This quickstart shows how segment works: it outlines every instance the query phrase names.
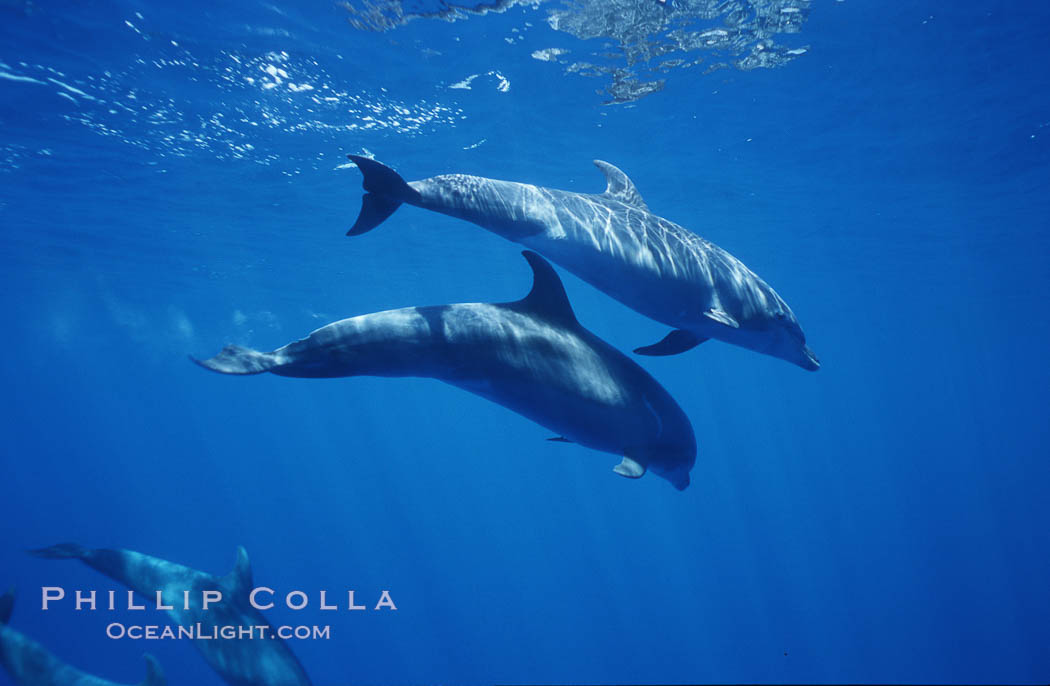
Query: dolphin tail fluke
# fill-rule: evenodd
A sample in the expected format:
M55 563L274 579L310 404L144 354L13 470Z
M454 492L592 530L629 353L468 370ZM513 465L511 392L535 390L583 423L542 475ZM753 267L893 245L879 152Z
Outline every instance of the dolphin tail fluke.
M85 559L90 554L89 550L77 544L71 543L65 543L45 548L29 551L34 556L46 559Z
M0 598L0 625L7 624L10 620L11 615L13 610L14 598L13 590L7 590Z
M225 374L240 375L248 375L257 374L269 371L280 364L278 357L275 353L265 353L234 345L227 345L218 355L206 360L201 360L191 357L190 359L197 364L207 369Z
M355 155L348 155L349 159L356 164L363 175L363 187L367 192L363 198L361 211L354 225L346 234L353 236L368 232L383 222L404 202L412 202L418 200L419 194L394 170L372 159Z
M147 664L147 671L145 679L138 686L166 686L166 678L163 671L155 658L149 654L145 654L144 658Z
M356 222L346 235L351 236L361 235L373 229L387 219L402 203L389 197L366 193L362 199L362 207Z

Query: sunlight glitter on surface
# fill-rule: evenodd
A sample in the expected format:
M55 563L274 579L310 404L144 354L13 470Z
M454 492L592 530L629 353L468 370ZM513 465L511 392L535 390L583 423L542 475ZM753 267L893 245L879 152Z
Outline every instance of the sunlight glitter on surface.
M464 116L460 108L428 98L405 102L379 91L339 87L339 80L313 57L293 57L284 51L249 53L223 49L205 59L175 41L152 44L153 52L130 56L121 67L69 75L44 64L23 63L0 73L0 89L11 92L20 87L49 87L64 105L53 115L101 135L160 156L183 157L203 154L218 159L245 159L266 166L281 158L260 144L262 130L275 131L290 137L321 136L312 146L335 145L349 132L387 131L408 136L422 135L441 128L454 127ZM171 93L198 93L172 98ZM211 93L200 97L202 87Z

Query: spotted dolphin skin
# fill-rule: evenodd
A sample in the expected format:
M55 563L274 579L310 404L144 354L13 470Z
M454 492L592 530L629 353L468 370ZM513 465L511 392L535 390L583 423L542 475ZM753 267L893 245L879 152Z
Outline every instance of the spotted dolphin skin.
M122 686L114 682L86 673L63 662L39 643L8 626L15 598L12 592L6 592L0 599L0 662L18 686ZM166 686L166 681L160 666L152 656L146 654L147 674L139 686Z
M660 342L634 350L637 354L675 355L713 338L792 362L808 370L817 370L820 365L791 309L771 287L728 252L670 221L651 213L629 177L608 162L594 161L607 179L607 190L600 194L583 194L461 174L444 175L407 183L394 171L370 158L350 155L364 176L364 195L360 215L348 235L360 235L376 227L404 203L464 219L536 251L631 308L674 329Z
M688 418L666 390L636 363L579 325L555 269L535 253L524 251L535 277L531 292L521 301L501 304L472 303L398 309L359 316L330 324L297 341L268 353L229 345L214 358L197 362L210 370L228 374L253 374L268 372L283 376L321 378L359 376L432 377L466 390L511 409L558 434L556 438L623 457L615 472L635 479L650 469L680 490L687 488L696 453L694 434Z
M236 566L227 576L218 577L172 562L133 551L114 549L90 549L67 543L31 552L36 556L49 559L77 559L142 596L148 603L155 603L159 590L172 623L180 627L201 627L201 635L210 637L219 627L256 627L254 634L233 638L195 638L193 642L208 663L231 686L309 686L310 681L298 660L259 611L251 606L249 598L252 588L250 563L244 547L238 548ZM220 591L221 601L202 609L204 591ZM260 638L259 627L267 627L265 637Z

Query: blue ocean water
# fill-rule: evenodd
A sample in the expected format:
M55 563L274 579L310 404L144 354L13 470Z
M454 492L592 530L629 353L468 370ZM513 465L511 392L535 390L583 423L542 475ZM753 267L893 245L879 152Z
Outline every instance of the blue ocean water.
M669 71L664 89L628 103L606 106L605 82L532 55L554 47L579 56L610 49L550 27L548 2L451 22L421 18L383 33L354 29L338 4L8 2L0 4L0 309L5 319L0 585L17 589L12 624L79 668L127 684L143 679L142 652L156 654L173 683L221 684L188 642L110 640L105 625L137 618L134 612L40 611L40 587L119 588L82 564L32 558L23 551L66 541L142 551L216 574L230 570L238 544L249 550L257 584L310 593L310 608L268 612L272 623L331 625L331 639L290 643L315 683L1044 682L1050 677L1049 363L1050 69L1041 53L1050 7L1036 2L873 3L815 0L790 44L807 50L777 68ZM188 362L234 343L270 350L342 317L409 305L514 300L529 290L530 274L516 246L464 222L406 206L365 237L344 237L360 208L361 178L344 154L369 152L412 180L457 171L589 193L605 187L591 160L606 159L628 172L652 209L728 249L774 286L796 312L824 366L817 374L715 340L677 357L640 359L688 412L700 446L690 488L680 494L659 478L621 479L610 455L544 440L550 433L494 404L433 380L236 378L210 374ZM667 331L561 270L580 322L623 351L657 341ZM398 611L318 611L318 590L373 599L389 589Z

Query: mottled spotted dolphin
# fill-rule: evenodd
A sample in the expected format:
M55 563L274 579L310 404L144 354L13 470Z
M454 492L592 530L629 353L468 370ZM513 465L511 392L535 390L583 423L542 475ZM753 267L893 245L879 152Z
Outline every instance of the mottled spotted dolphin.
M124 585L150 602L155 602L160 591L172 623L180 627L201 627L202 638L195 638L193 642L210 666L228 683L234 686L309 686L310 680L298 660L259 611L251 606L249 597L252 590L250 563L245 548L238 547L235 568L226 576L218 577L172 562L133 551L114 549L90 549L67 543L31 552L36 556L51 559L78 559L94 569ZM256 627L254 634L231 638L211 638L220 627ZM220 591L222 600L203 609L204 591ZM266 627L264 638L259 627Z
M532 291L521 301L501 304L472 303L398 309L359 316L330 324L297 341L268 353L229 345L213 358L197 362L210 370L230 374L254 374L266 372L284 376L322 378L355 376L432 377L484 397L514 411L557 433L557 438L623 457L615 472L636 479L650 469L680 490L687 487L697 448L689 419L667 391L636 363L579 325L555 269L535 253L524 251L534 275Z
M86 673L63 662L42 645L10 627L8 623L12 612L14 600L13 593L9 591L0 597L0 662L18 686L122 686L114 682ZM152 656L146 654L147 674L139 686L166 686L166 681L160 666Z
M381 223L404 203L464 219L538 252L634 310L675 328L661 342L634 350L644 355L669 355L684 352L712 337L792 362L808 370L817 370L820 365L791 309L773 289L731 254L671 221L651 213L631 180L613 165L596 159L595 163L607 179L607 190L600 194L583 194L461 174L442 175L407 184L395 171L370 158L349 155L363 173L365 194L360 215L348 235L361 235Z

